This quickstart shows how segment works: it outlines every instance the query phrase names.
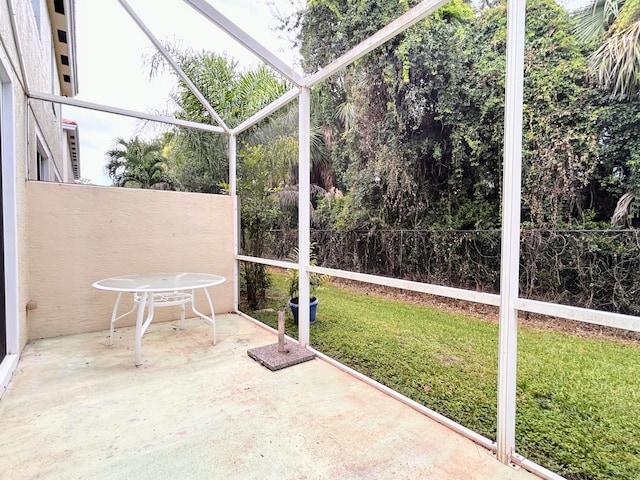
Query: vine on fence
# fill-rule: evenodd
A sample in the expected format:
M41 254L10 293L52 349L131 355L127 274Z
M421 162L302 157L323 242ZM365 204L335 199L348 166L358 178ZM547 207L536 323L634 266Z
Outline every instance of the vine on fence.
M640 230L558 230L524 229L521 233L520 256L520 297L632 315L640 314L640 240ZM379 275L492 293L499 293L500 277L500 231L368 230L337 231L331 230L311 230L311 240L317 244L318 264L326 267ZM297 230L281 230L273 232L275 240L269 255L276 258L286 258L288 252L297 245Z

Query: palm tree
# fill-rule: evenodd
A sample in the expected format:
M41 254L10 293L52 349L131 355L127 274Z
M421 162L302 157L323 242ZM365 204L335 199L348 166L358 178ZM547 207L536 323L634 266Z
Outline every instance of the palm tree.
M284 160L287 171L287 177L284 182L290 186L298 184L298 112L296 104L290 104L282 109L278 114L271 117L264 121L254 129L247 133L245 138L247 143L254 145L260 144L265 145L268 155L276 156ZM331 143L331 132L329 127L319 125L316 117L312 116L311 122L310 143L311 181L326 190L333 190L335 186L335 181L331 161L330 149Z
M620 96L627 99L634 99L640 90L640 0L594 0L590 5L577 11L575 15L577 21L576 35L586 42L602 42L590 56L589 61L593 78L600 87L611 91L613 96Z
M240 70L236 61L226 56L207 51L199 51L168 44L166 48L184 72L220 118L230 127L236 126L290 90L290 85L266 66L251 70ZM171 145L172 159L178 165L174 168L184 190L212 193L220 193L220 185L228 182L228 167L227 140L224 136L186 128L176 128ZM179 118L198 122L215 124L210 111L201 103L175 71L169 71L176 76L177 83L171 96L178 110L170 114ZM271 138L264 142L254 142L251 135L282 113L277 113L243 133L239 138L239 144L257 145L261 143L266 144ZM150 75L155 75L167 67L166 61L159 53L149 58Z
M136 137L128 141L118 137L115 147L109 150L106 154L108 160L105 169L113 182L114 186L150 189L173 189L175 182L167 170L166 159L162 154L162 144L158 141L146 141Z
M625 100L636 100L640 91L640 0L594 0L590 5L576 12L575 17L577 21L576 34L580 39L597 46L588 59L592 78L599 87L610 91L612 96ZM636 194L632 191L627 191L619 198L611 221L612 225L621 225L627 220Z

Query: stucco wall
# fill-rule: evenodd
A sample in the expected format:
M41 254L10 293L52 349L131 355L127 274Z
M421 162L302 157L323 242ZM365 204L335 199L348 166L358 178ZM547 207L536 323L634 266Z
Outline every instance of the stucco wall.
M25 300L28 294L28 258L26 254L27 241L25 188L26 168L29 148L26 137L27 128L26 117L26 97L20 81L20 75L17 70L20 64L17 50L14 40L7 2L0 2L0 61L6 74L2 80L3 84L9 84L8 91L3 92L3 115L12 119L2 123L3 172L6 176L2 179L4 183L5 239L14 238L4 254L10 257L9 261L16 261L18 274L9 273L7 292L8 302L17 303L17 318L10 312L11 318L7 318L9 336L17 329L18 333L17 346L13 345L15 341L9 340L9 353L17 354L27 341ZM32 18L29 2L13 2L22 41L33 33L35 23ZM24 51L25 62L36 61L38 45L30 44ZM14 193L13 199L7 198L7 194L11 189ZM6 175L12 169L13 175Z
M41 19L39 26L35 20L32 1L12 2L14 17L9 10L7 2L0 2L0 62L7 75L1 81L11 84L12 95L6 96L3 110L10 113L12 121L2 124L4 171L13 170L12 179L5 175L5 198L9 189L15 191L14 198L4 204L6 223L5 238L14 238L4 254L17 260L17 276L11 272L7 287L7 296L16 298L18 318L8 318L9 332L18 331L18 351L15 346L10 346L10 353L18 353L28 339L26 304L29 294L28 220L25 179L29 176L35 177L36 151L36 130L51 157L52 167L62 158L60 106L52 106L43 102L33 102L27 106L21 67L24 67L29 86L32 90L53 93L60 91L56 75L48 68L53 65L51 29L45 0L38 0ZM20 56L15 40L11 18L17 26L16 34L22 48ZM15 209L15 214L7 215L7 211ZM7 182L16 182L8 189ZM16 223L11 225L13 217Z
M45 0L38 0L40 16L39 25L36 21L33 8L33 1L13 2L17 29L17 36L21 45L22 61L30 91L59 94L60 90L53 53L52 31ZM55 180L54 169L61 174L63 169L62 128L62 115L60 105L53 105L47 102L30 100L28 109L29 123L28 130L19 131L18 135L28 134L28 149L26 158L28 179L37 179L36 154L38 142L49 161L49 180ZM3 39L2 46L9 46L13 67L19 67L18 53L11 30L10 14L6 6L0 7L0 29Z
M188 271L219 274L227 278L226 283L209 289L217 313L233 311L233 205L231 197L225 196L79 185L28 182L26 186L28 213L29 299L37 302L37 309L28 311L27 326L30 339L107 329L117 293L92 289L92 283L102 278L127 274ZM178 318L177 307L157 309L154 322ZM196 306L204 312L208 312L206 301L201 294ZM119 321L118 326L135 324L135 315ZM122 312L132 304L128 294L126 303L121 307Z

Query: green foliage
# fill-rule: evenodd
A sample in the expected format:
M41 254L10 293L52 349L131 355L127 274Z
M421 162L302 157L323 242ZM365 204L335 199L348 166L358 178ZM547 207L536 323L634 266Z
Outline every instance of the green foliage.
M592 187L593 195L597 197L595 202L608 207L606 211L614 211L616 200L626 192L633 192L638 199L640 195L640 102L635 101L603 106L600 110L597 120L599 134L599 160L596 171L598 183Z
M597 162L596 149L596 133L593 127L597 107L593 102L593 97L585 82L586 70L585 62L577 43L571 35L572 25L565 10L550 2L540 2L531 6L528 11L529 46L532 56L525 71L525 87L527 91L523 115L527 120L527 127L524 132L525 148L523 175L523 197L529 218L539 225L569 223L574 219L580 219L583 209L591 207L585 194L585 188L592 179Z
M174 46L167 46L168 50L176 60L178 64L214 110L229 127L234 127L278 98L288 90L288 83L278 78L268 67L262 66L254 70L240 71L237 62L225 56L206 51L181 50ZM220 193L220 184L228 182L228 141L225 135L188 128L178 127L173 134L170 143L171 156L174 160L172 166L184 190L208 193ZM213 125L217 123L212 114L199 100L179 76L171 69L172 74L176 75L177 85L171 97L178 106L177 118ZM150 60L151 75L165 67L163 57L158 54Z
M495 292L498 286L499 238L504 134L506 47L506 2L493 2L493 6L474 13L467 4L454 2L328 79L313 91L313 111L323 130L339 192L319 200L313 219L321 264L472 289ZM597 256L585 251L591 239L580 245L580 232L548 233L560 229L606 229L620 197L640 194L639 103L604 98L588 82L585 46L575 37L573 19L552 0L533 0L527 4L525 59L522 190L523 257L521 286L530 297L621 312L638 312L637 302L631 299L637 288L633 275L636 250L632 239L621 235L601 242ZM304 13L300 40L311 71L320 67L364 37L371 25L381 26L410 7L414 2L314 1ZM361 22L366 10L370 25ZM586 254L592 265L580 260ZM598 237L602 232L593 232L588 238ZM568 247L558 250L564 241Z
M241 210L240 233L240 246L242 253L256 257L265 257L265 246L273 240L270 231L276 224L280 211L277 204L277 199L273 196L274 190L269 186L268 163L264 160L261 146L243 148L239 153L237 189ZM257 308L259 303L270 283L267 272L264 265L252 263L243 263L242 273L250 308ZM224 185L224 189L228 190L229 185Z
M366 59L349 69L342 79L347 101L335 87L339 82L328 83L322 95L318 95L324 109L344 112L349 105L349 116L341 115L337 118L324 117L340 134L333 134L341 143L332 145L333 165L341 170L337 174L339 188L347 190L357 211L368 211L372 222L389 226L413 227L443 222L442 214L450 217L458 205L442 205L447 202L455 202L462 197L455 184L450 186L452 170L462 175L464 169L452 161L451 141L448 136L451 129L443 122L444 116L438 113L438 102L446 114L456 114L457 106L468 102L454 87L466 81L464 38L461 23L472 18L468 6L453 4L439 16L448 20L424 22L384 47L368 55ZM494 209L490 201L476 208L477 215L465 213L468 218L483 219ZM380 19L373 12L370 23L386 23L393 8L380 7ZM465 180L468 187L481 189L493 183L489 180ZM353 30L352 17L345 15L349 20L339 25L347 31ZM331 47L316 45L322 51L335 52ZM456 220L444 219L447 224L456 224ZM347 10L357 7L345 6Z
M160 139L148 141L136 137L128 141L121 138L116 139L116 145L106 153L107 159L105 170L113 182L114 186L123 187L130 187L148 189L153 188L172 189L176 181L167 169L167 159L162 155L163 146Z
M592 0L591 4L576 12L575 16L577 21L576 30L577 37L596 48L589 57L589 76L602 90L610 92L611 99L620 98L631 100L637 100L640 87L640 57L637 52L640 44L640 0Z
M326 65L366 38L374 33L411 7L418 3L416 0L405 1L389 0L369 1L351 0L315 0L308 3L301 20L300 33L300 50L303 57L303 67L305 71L311 73Z
M578 39L587 43L592 43L600 40L607 30L614 22L619 12L624 0L598 0L576 11L574 15L576 22L575 32Z
M290 299L297 298L299 294L299 270L292 269L288 271L288 291ZM330 277L326 275L313 272L309 272L309 283L311 296L315 296L315 292L324 284L328 281ZM317 265L316 245L313 242L310 246L310 261L309 265L313 266ZM288 260L293 263L299 263L299 251L297 247L294 247L288 256Z
M182 190L201 193L221 193L219 185L228 181L228 167L227 140L223 135L186 128L178 128L176 133L170 135L169 152L172 160L170 164Z
M523 206L522 219L543 226L553 226L581 219L582 211L592 206L586 193L597 163L597 137L593 121L597 114L593 93L586 84L586 71L585 60L577 42L572 35L572 24L566 11L552 2L540 0L528 3L525 60L522 195ZM480 121L501 126L480 141L493 145L493 150L501 154L503 121L504 55L506 44L506 9L502 6L486 10L479 19L479 36L475 44L481 46L489 42L491 49L476 48L480 61L478 72L484 84L491 87L474 90L475 104L486 105L481 110ZM483 166L487 161L479 157L478 163Z
M329 229L337 231L348 231L356 229L360 225L366 225L375 224L374 212L370 209L363 208L361 204L356 205L353 194L345 195L340 194L324 196L320 199L314 214L314 225L319 229Z
M255 263L246 262L242 262L240 271L241 277L241 287L245 290L248 305L252 308L258 308L261 301L263 301L267 290L271 285L271 279L268 271L264 265Z
M476 15L470 4L460 0L452 0L438 9L429 19L427 22L434 20L439 21L448 21L456 19L461 20L470 20Z
M358 228L498 228L500 221L501 172L503 158L506 31L506 5L499 3L476 14L464 2L453 2L325 82L314 93L314 109L325 131L331 131L329 149L338 189L342 189L359 219L349 223ZM537 0L528 3L525 83L522 218L539 226L580 225L586 211L595 210L599 220L612 215L614 204L598 201L608 193L599 179L603 163L610 163L598 154L606 128L596 121L603 105L587 81L587 67L582 44L573 36L574 24L566 11L550 0ZM300 41L307 71L315 71L411 5L392 2L356 1L311 2L303 17ZM615 159L614 164L633 166L633 159ZM362 22L365 10L368 22Z

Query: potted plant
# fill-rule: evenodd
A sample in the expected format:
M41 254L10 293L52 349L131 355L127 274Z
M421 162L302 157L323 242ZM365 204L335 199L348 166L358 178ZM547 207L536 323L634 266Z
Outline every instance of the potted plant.
M293 269L288 271L289 279L289 299L287 303L291 310L296 324L298 323L299 289L299 271ZM309 274L310 292L310 322L313 323L316 318L317 305L319 300L315 293L329 278L329 276L312 272ZM297 263L299 260L299 252L296 246L288 257L289 261ZM315 243L310 246L310 265L317 265L317 258L314 252Z

